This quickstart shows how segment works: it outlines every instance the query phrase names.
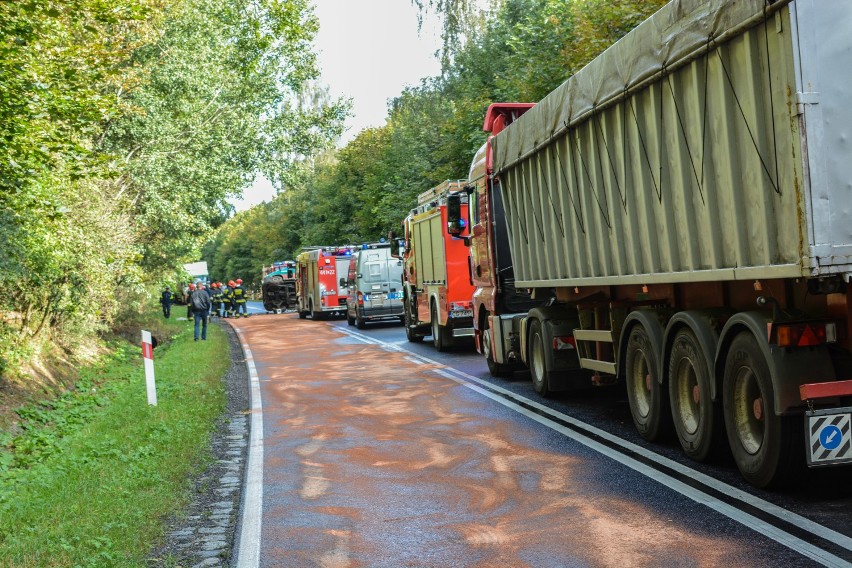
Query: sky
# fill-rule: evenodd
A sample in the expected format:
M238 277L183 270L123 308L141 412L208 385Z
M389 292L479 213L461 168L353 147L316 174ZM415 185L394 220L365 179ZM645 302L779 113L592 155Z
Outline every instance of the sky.
M440 64L435 54L440 46L440 35L435 20L425 21L422 32L418 32L416 9L409 0L312 0L321 26L315 42L322 82L328 86L332 97L352 98L352 116L345 123L347 128L340 145L344 145L365 128L382 126L387 116L387 102L401 93L405 86L418 84L421 78L437 75L440 71ZM274 197L275 191L267 180L261 179L245 191L243 200L232 202L239 212Z

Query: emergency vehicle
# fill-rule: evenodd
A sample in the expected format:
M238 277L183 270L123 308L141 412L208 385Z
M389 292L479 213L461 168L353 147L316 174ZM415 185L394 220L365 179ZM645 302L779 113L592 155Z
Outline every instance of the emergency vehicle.
M418 204L404 221L405 246L403 256L403 300L406 335L409 342L417 342L431 334L435 348L440 352L451 346L456 338L473 336L472 303L473 287L470 280L468 253L464 240L467 236L467 228L462 226L455 237L447 233L447 196L461 191L466 182L449 180L417 196ZM467 193L459 195L464 202L461 206L461 218L467 219Z
M402 263L398 256L394 257L392 247L397 247L397 241L364 244L351 255L347 274L340 277L341 291L347 290L347 319L349 325L354 325L363 330L368 322L396 319L403 323L402 293L401 289Z
M339 290L338 274L346 275L352 250L350 247L315 247L298 254L296 261L296 294L299 317L304 320L310 314L313 320L323 319L329 316L342 317L346 312L346 290Z

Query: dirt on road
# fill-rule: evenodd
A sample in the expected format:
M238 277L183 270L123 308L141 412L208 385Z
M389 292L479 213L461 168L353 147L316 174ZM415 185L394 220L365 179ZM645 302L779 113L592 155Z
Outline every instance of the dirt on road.
M748 535L715 535L711 530L686 528L685 520L708 511L688 500L679 519L609 489L609 481L625 472L623 467L581 447L567 451L556 435L543 435L539 427L456 382L435 373L437 365L421 364L404 353L361 342L326 323L299 319L294 315L255 317L234 322L252 350L261 384L264 422L264 506L261 550L262 566L671 566L761 565L760 559L749 555Z

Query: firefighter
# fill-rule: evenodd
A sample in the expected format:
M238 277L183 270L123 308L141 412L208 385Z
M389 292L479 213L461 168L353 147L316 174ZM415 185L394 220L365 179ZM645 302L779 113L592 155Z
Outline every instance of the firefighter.
M169 319L170 317L170 312L172 301L172 293L170 287L166 286L161 294L160 302L162 306L164 318Z
M193 283L189 283L187 289L187 293L188 291L186 306L187 304L187 320L191 320L193 317L191 303L189 300L189 298L195 290L195 286Z
M228 286L223 293L223 309L224 317L233 317L234 313L233 295L233 291L235 284L233 280L228 282Z
M215 317L219 317L220 313L220 309L222 302L222 294L221 283L217 282L213 282L211 285L212 294L211 298L213 309L212 313Z
M236 312L236 317L239 318L241 310L245 317L248 317L246 302L246 293L242 286L242 280L237 278L235 287L233 290L233 295Z

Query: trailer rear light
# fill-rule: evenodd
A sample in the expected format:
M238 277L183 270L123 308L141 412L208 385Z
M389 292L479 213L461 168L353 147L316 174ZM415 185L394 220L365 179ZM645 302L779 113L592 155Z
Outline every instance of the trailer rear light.
M567 350L572 350L576 349L576 345L575 340L573 336L558 336L553 338L552 347L554 351Z
M363 293L358 291L357 298L358 305L363 306L364 304L364 300Z
M774 343L780 347L804 347L821 345L827 343L836 343L837 339L836 323L800 323L798 324L769 324L770 330L770 343Z

